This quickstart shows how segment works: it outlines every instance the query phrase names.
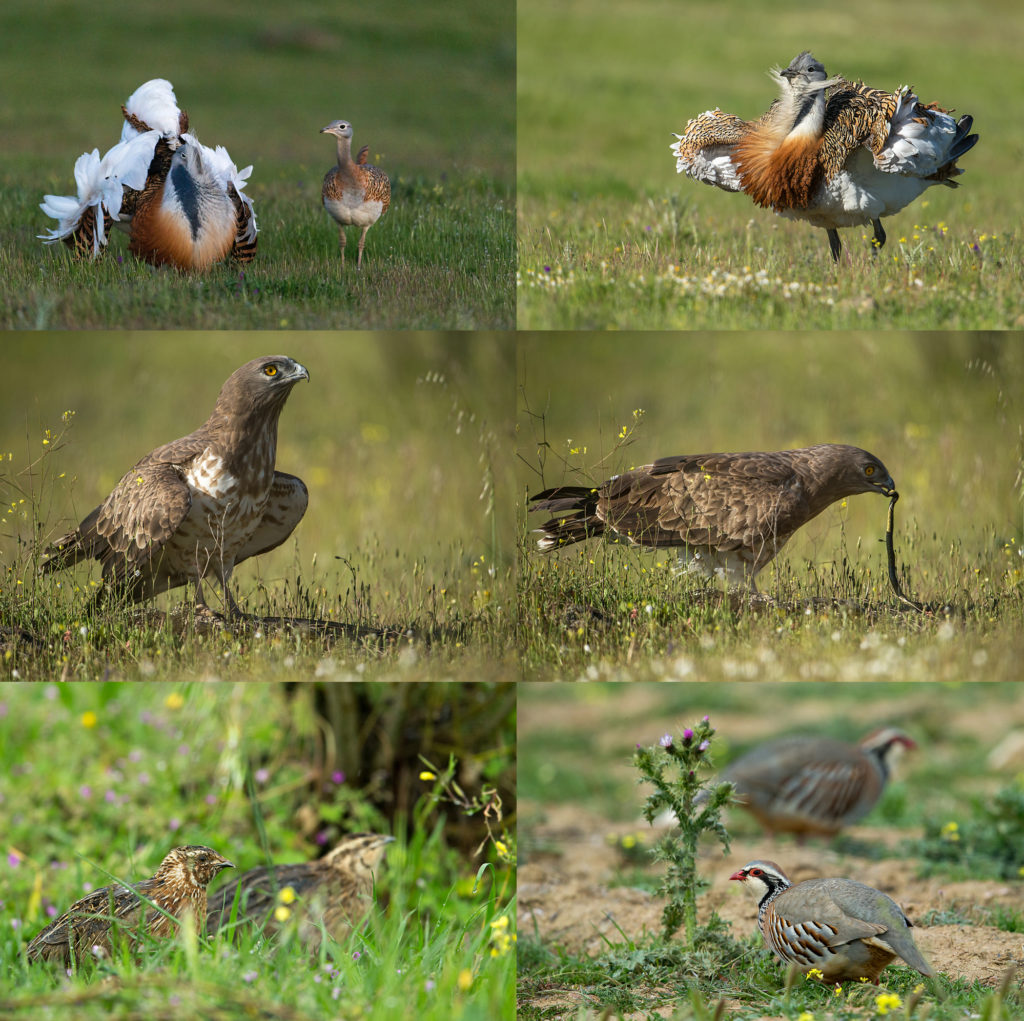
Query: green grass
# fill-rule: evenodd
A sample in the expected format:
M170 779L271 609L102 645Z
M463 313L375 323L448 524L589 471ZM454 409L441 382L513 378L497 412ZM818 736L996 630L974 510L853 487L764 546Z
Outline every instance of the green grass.
M338 779L336 749L323 744L323 723L315 713L320 685L289 693L283 685L106 685L6 686L0 698L5 825L4 892L0 912L0 1013L17 1018L83 1017L170 1018L259 1016L286 1018L489 1018L510 1016L515 954L498 952L491 923L512 910L514 879L489 842L479 858L465 850L467 829L481 825L435 801L430 785L419 781L404 748L392 744L388 768L414 786L396 792L364 772ZM266 943L250 935L234 946L211 935L194 948L179 939L147 946L137 961L127 956L96 965L86 961L75 976L24 960L24 947L32 936L86 890L108 884L107 872L131 882L150 875L170 847L191 841L215 847L243 871L268 861L301 861L317 856L315 833L322 826L325 837L366 827L393 833L397 838L375 880L376 905L366 928L339 945L328 939L316 960L288 933ZM415 750L434 758L445 754L435 740L448 741L463 769L492 778L505 790L512 776L512 717L508 715L472 748L460 744L481 693L469 685L433 686L458 724L422 731ZM362 685L358 689L359 748L377 759L391 719L411 719L406 686ZM479 779L466 781L469 794L479 793ZM502 700L491 686L482 702Z
M217 677L221 679L367 676L415 678L516 676L510 616L514 546L511 422L512 347L506 336L293 333L268 340L228 332L209 334L69 336L11 336L7 341L9 399L1 410L0 520L2 668L6 677L44 679ZM110 607L94 614L88 607L100 575L97 565L42 578L35 572L40 549L102 501L125 471L147 451L197 428L207 418L221 383L244 361L280 350L306 365L312 380L293 391L279 424L278 466L306 480L311 505L292 538L276 551L241 566L234 576L235 596L250 614L326 619L365 629L410 630L421 640L380 649L374 642L326 642L301 633L274 631L175 636L167 625ZM189 598L182 588L157 599L158 608L173 610Z
M0 32L8 43L4 151L0 161L0 228L7 239L0 257L0 328L508 329L514 321L514 61L512 5L457 4L414 11L394 0L354 11L273 1L239 15L229 4L187 1L168 20L164 6L148 0L122 10L104 5L84 17L67 2L41 7L16 0L0 12ZM100 262L72 263L62 246L46 247L35 237L52 223L37 209L44 193L67 194L73 190L73 162L82 151L113 146L121 131L119 106L140 83L154 76L169 78L201 141L226 146L239 167L255 166L246 191L254 198L260 231L258 259L243 272L228 262L203 275L156 270L133 259L119 233ZM335 159L333 140L319 134L321 126L341 116L354 122L356 145L369 144L372 158L392 178L392 208L368 234L362 274L339 266L337 228L320 206L321 180Z
M1022 645L1019 625L1024 606L1024 515L1021 504L1024 350L1013 339L991 335L797 335L652 335L633 341L526 333L519 338L520 424L518 447L520 509L523 525L518 586L519 647L528 676L538 679L791 679L920 679L1017 678ZM819 442L853 442L882 458L903 495L896 511L895 548L908 592L937 611L927 615L899 611L888 585L884 545L886 502L864 495L834 506L803 528L757 581L778 604L752 611L707 593L674 571L675 558L593 540L542 556L526 530L540 524L543 514L525 514L525 495L558 484L597 484L616 473L664 455L722 450L779 450Z
M789 733L827 734L853 742L878 725L897 725L911 732L919 744L901 763L884 799L860 825L871 829L844 835L827 853L815 843L801 850L788 837L769 842L749 815L733 807L725 813L734 855L799 860L803 869L829 860L837 875L857 876L858 860L892 861L894 882L902 875L901 862L911 862L918 874L940 875L943 884L980 878L962 875L955 863L926 863L911 838L930 820L982 820L975 806L1012 775L1012 766L996 770L988 761L990 750L1018 725L1019 693L1004 683L951 684L873 683L841 684L520 685L518 775L523 820L518 834L529 869L530 903L522 906L535 925L522 934L519 949L519 1018L579 1018L578 1003L607 1016L709 1021L720 998L726 1002L721 1018L797 1021L806 1011L816 1021L865 1021L879 1017L875 1000L882 991L897 993L906 1005L922 977L901 965L885 970L882 989L847 983L841 995L798 976L792 985L757 933L737 926L716 931L687 953L678 937L664 944L654 937L660 868L632 840L648 846L661 834L639 821L646 787L638 786L633 751L708 715L716 731L710 751L716 770L754 744ZM1008 1021L1020 1012L1020 988L1014 984L1000 996L991 986L951 971L942 975L940 994L926 987L914 1013L902 1007L889 1016L949 1021L968 1015ZM587 889L594 901L593 922L615 909L602 893L623 885L656 896L646 933L634 924L603 929L602 946L585 934L587 919L575 911L562 923L557 878L561 874ZM915 923L925 927L948 924L991 925L1005 932L1019 932L1020 915L1006 889L999 892L1009 903L989 908L978 886L948 889L949 912L925 915L918 890ZM706 837L699 860L700 874L723 873L717 842ZM622 851L618 867L595 853L601 832ZM624 909L642 903L636 895L613 902ZM990 890L1012 881L993 880Z
M631 6L629 19L607 0L557 6L526 0L518 10L518 325L528 329L858 329L1007 328L1021 325L1021 203L1012 185L1024 127L1007 124L1001 113L1008 90L1024 88L1013 42L1024 28L1020 9L1003 0L971 14L953 3L928 4L916 0L895 10L879 1L825 11L804 1L781 9L743 0L724 10L714 3L687 4L685 17L667 0L645 0ZM935 187L886 223L888 245L876 260L863 229L841 230L845 251L840 267L833 267L824 232L755 207L749 200L678 176L668 147L690 118L716 106L749 119L763 112L776 94L764 72L809 46L828 69L888 90L909 82L923 99L973 114L981 141L964 159L960 189ZM993 57L1009 67L1008 78L989 73ZM862 30L885 23L885 34Z

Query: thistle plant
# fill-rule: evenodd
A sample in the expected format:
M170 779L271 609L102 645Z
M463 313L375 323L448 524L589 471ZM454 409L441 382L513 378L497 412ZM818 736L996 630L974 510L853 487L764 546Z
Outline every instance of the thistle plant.
M708 754L714 729L705 715L699 724L682 730L676 738L667 733L656 746L643 747L638 744L634 756L634 764L641 774L638 783L650 783L655 789L647 798L642 812L649 823L665 810L672 812L677 820L679 828L667 832L652 849L655 860L668 862L668 867L660 890L669 898L662 915L662 936L666 941L684 924L687 947L694 948L698 934L696 906L697 895L711 885L698 875L696 864L698 841L702 832L715 833L723 846L723 855L729 852L730 838L720 818L720 809L730 801L733 788L732 783L706 784L698 778L698 770L711 761Z

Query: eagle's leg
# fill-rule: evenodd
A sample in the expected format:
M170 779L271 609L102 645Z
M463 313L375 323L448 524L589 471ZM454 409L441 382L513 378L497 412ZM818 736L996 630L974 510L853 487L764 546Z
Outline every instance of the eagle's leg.
M366 234L369 228L368 226L364 226L362 230L358 244L357 269L361 269L361 260L365 244Z
M873 243L876 254L884 245L886 241L886 235L882 226L880 219L873 219L872 224L874 229L873 236Z
M827 234L832 257L835 262L839 261L842 248L837 229L831 228L827 228Z
M339 226L339 243L342 269L344 268L345 262L346 233L344 226Z

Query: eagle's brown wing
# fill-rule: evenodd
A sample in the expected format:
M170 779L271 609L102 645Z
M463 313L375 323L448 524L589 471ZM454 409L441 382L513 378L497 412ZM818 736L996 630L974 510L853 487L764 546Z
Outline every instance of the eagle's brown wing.
M251 557L273 550L288 539L302 518L308 505L308 491L303 481L295 476L276 470L270 492L260 523L246 546L241 549L234 559L236 565Z
M98 559L103 564L103 576L119 582L145 571L188 514L192 497L182 474L182 467L205 448L205 438L201 429L188 436L158 448L141 459L120 481L104 502L87 516L76 529L56 540L45 552L41 570L47 573L65 568L85 559Z
M597 511L609 526L647 547L678 546L709 547L725 552L743 548L755 550L792 533L811 516L789 452L767 453L691 455L663 458L607 482L600 494Z

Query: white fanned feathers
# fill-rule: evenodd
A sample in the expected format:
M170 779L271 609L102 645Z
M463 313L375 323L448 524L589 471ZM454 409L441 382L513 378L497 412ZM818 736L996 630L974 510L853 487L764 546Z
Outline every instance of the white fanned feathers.
M79 255L97 257L109 241L109 227L118 226L129 234L132 253L152 263L173 265L180 269L202 270L228 256L245 263L255 256L257 229L252 200L244 191L252 166L239 170L224 147L208 148L188 132L188 116L179 109L171 82L155 78L138 87L122 109L124 120L120 141L101 158L98 149L80 156L75 165L77 196L46 195L40 208L58 224L40 237L48 245L62 240Z

